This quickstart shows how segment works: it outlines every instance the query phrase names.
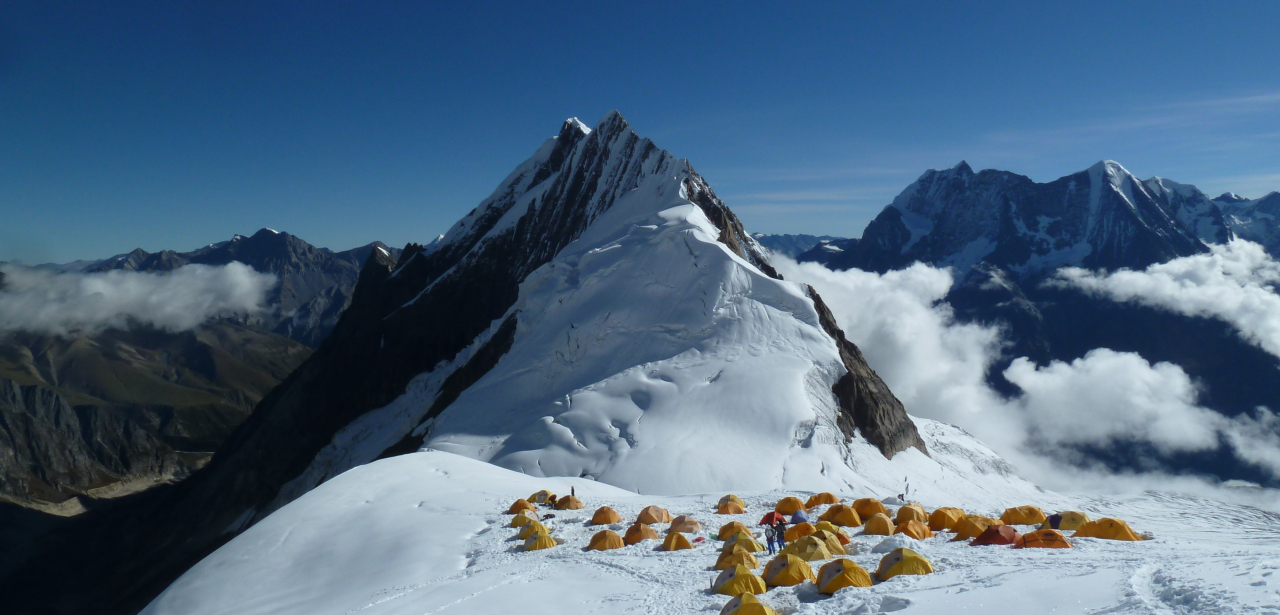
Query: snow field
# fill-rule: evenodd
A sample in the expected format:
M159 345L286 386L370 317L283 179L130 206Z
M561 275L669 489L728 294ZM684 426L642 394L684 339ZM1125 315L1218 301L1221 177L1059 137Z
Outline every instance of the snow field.
M749 504L746 515L715 515L712 508L723 493L682 496L642 496L586 479L530 477L460 456L434 451L387 459L348 471L276 512L192 568L143 612L150 614L358 613L381 614L491 613L716 613L730 598L708 592L721 544L713 535L725 523L736 519L760 532L755 524L782 496L810 494L789 490L737 494ZM1280 566L1279 520L1271 513L1194 498L1149 493L1120 500L1077 500L1069 503L1093 516L1124 517L1137 531L1153 531L1157 539L1134 543L1075 538L1073 550L1020 550L952 543L945 532L915 548L935 565L933 575L895 578L871 588L847 588L827 597L810 584L772 589L761 597L781 613L1007 613L1280 613L1271 574ZM705 529L687 537L706 539L690 551L662 552L656 539L608 552L584 551L590 537L602 527L585 525L596 508L605 504L617 510L625 522L610 527L621 534L644 506L653 504L699 519ZM543 488L566 494L572 485L586 507L576 511L538 510L556 516L543 522L562 545L541 551L521 552L506 509L514 501ZM851 559L873 572L882 556L870 551L886 537L860 535L860 528L849 528ZM884 493L836 492L843 502ZM1004 503L965 511L998 516Z

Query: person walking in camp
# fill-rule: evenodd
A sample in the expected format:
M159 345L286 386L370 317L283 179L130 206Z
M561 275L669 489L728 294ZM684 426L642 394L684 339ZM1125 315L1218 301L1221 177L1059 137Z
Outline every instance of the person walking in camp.
M774 528L775 535L779 550L785 547L785 541L786 523L784 519L780 518L779 517Z
M771 526L766 526L765 535L767 541L769 555L775 555L776 537L776 530Z

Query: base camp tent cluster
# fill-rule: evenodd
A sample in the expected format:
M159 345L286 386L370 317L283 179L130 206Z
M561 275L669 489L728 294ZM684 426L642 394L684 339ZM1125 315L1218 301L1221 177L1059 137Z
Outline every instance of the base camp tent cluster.
M918 503L901 503L891 514L884 501L864 497L845 505L833 494L823 492L803 500L793 496L782 498L757 524L774 527L787 524L777 555L762 564L757 556L766 550L750 527L737 519L724 524L709 538L722 541L711 569L717 572L709 591L733 597L721 610L721 615L777 615L759 596L774 588L813 583L820 593L829 595L848 587L868 587L904 575L932 574L933 563L909 547L893 548L883 556L873 574L846 557L851 538L844 528L862 528L861 536L904 536L919 542L950 533L949 541L968 541L971 546L1007 546L1013 548L1073 548L1063 531L1074 531L1073 537L1128 541L1144 540L1125 521L1112 518L1093 520L1081 511L1064 511L1047 516L1039 506L1017 506L1006 509L999 518L970 514L956 507L939 507L930 512ZM593 552L620 549L649 540L661 540L661 551L690 550L706 538L698 537L692 541L685 535L703 532L703 525L691 515L674 516L659 506L646 506L621 536L611 528L600 529L584 548ZM563 544L552 537L537 506L566 510L583 509L583 502L573 495L561 497L545 490L514 502L506 511L513 516L508 526L517 529L522 551L535 551ZM601 506L593 512L587 525L621 528L622 516L610 506ZM714 514L745 515L748 507L743 499L730 493L718 500ZM826 505L827 509L813 521L809 510ZM875 552L903 544L886 541ZM653 526L667 524L664 538Z

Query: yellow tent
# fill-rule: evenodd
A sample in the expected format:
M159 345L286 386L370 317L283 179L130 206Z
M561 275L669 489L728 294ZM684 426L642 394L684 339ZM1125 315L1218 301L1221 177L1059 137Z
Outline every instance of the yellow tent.
M841 545L849 544L850 540L849 537L844 532L828 521L821 521L815 525L815 531L824 531L833 534Z
M541 490L531 495L528 499L529 502L540 504L545 504L550 498L554 497L555 494L547 490Z
M621 522L621 518L619 514L611 508L607 506L603 506L596 510L591 520L591 525L607 525Z
M977 515L966 515L963 519L954 526L952 531L956 534L952 541L965 541L974 539L981 535L989 526L1003 524L1000 520L990 518Z
M522 530L518 534L518 538L522 539L526 539L533 534L538 533L549 533L549 531L542 523L534 521L524 525Z
M785 497L778 502L775 507L775 511L784 515L791 515L800 510L805 509L804 503L798 497Z
M742 565L747 567L753 569L759 566L758 559L750 552L739 545L735 545L728 550L722 553L717 559L714 569L719 570L724 570L738 565Z
M644 540L660 538L656 531L645 523L637 522L627 529L624 536L624 542L628 545L634 545Z
M525 499L518 499L510 506L507 512L509 514L516 514L523 510L535 511L537 509Z
M732 502L736 504L745 510L747 506L745 502L740 497L733 494L729 494L724 496L719 500L718 505L722 505L727 503Z
M670 526L667 531L668 533L673 532L683 532L690 533L702 530L702 525L692 517L681 515L673 519Z
M1088 537L1093 538L1127 541L1138 541L1143 539L1131 529L1125 521L1113 518L1103 518L1095 521L1091 521L1080 526L1072 538Z
M815 536L809 535L790 542L779 553L779 555L794 555L805 561L813 561L823 559L830 559L833 555L824 540Z
M522 510L514 516L510 523L510 527L521 527L531 522L536 522L540 521L538 514L529 510Z
M805 505L806 508L813 508L820 505L835 504L839 503L838 499L835 495L828 492L822 492L809 497Z
M576 510L584 508L583 502L578 498L572 495L558 498L555 506L556 510Z
M819 516L820 520L830 522L835 525L847 527L857 527L862 525L862 521L860 515L851 506L842 504L835 504L826 510L823 514Z
M725 501L717 505L716 514L722 514L726 515L741 514L745 513L745 507L733 501Z
M1065 511L1049 516L1039 529L1057 529L1061 531L1068 531L1077 530L1083 525L1091 521L1089 517L1086 513L1078 511ZM1058 517L1056 526L1053 526L1054 516Z
M930 530L935 531L952 530L964 517L964 511L958 508L952 507L941 507L936 509L930 514L928 524Z
M926 524L928 523L928 515L922 506L917 503L909 503L899 508L894 519L895 524L901 524L907 521L914 520Z
M587 549L601 551L624 548L624 540L616 533L610 530L603 530L592 536Z
M726 540L738 532L749 532L748 528L742 523L738 521L732 521L722 526L717 533L717 538L721 540Z
M908 520L897 525L893 534L904 534L918 540L922 540L928 538L932 538L934 535L927 525L917 520Z
M647 524L669 523L672 521L672 517L666 509L653 505L643 508L637 518L637 522Z
M713 583L712 588L715 593L735 596L745 594L761 594L766 592L767 588L763 579L744 566L738 565L724 570Z
M863 526L865 535L891 535L894 530L894 525L888 516L882 513L877 513L867 519Z
M815 582L815 575L810 565L805 561L793 555L779 555L765 565L762 575L768 587L788 587L797 585L807 580Z
M864 522L871 517L878 513L888 516L888 509L880 502L872 498L863 498L857 500L853 503L853 507L859 516Z
M1047 518L1043 510L1038 507L1029 506L1020 506L1006 509L1000 518L1002 522L1009 525L1030 525L1043 523Z
M557 546L557 541L548 534L544 533L535 533L527 538L522 548L525 551L531 551L544 549Z
M722 552L729 552L735 545L739 545L749 552L758 552L765 549L749 532L743 531L730 536L725 542L722 548Z
M812 534L815 530L814 526L807 522L801 522L803 523L796 524L786 530L784 534L785 541L792 541L804 536Z
M662 550L667 551L683 550L694 548L688 540L682 533L676 532L670 532L663 541Z
M827 547L829 552L833 555L845 555L847 551L842 547L845 543L841 542L836 534L828 531L819 530L814 532L811 536L822 540Z
M837 559L822 566L815 582L821 593L832 594L845 587L872 587L872 581L868 572L850 559Z
M768 605L751 594L742 594L731 599L722 609L719 615L777 615L776 611Z
M895 576L902 575L922 575L934 572L930 562L922 556L911 549L899 548L885 555L880 562L876 575L879 582L884 582Z

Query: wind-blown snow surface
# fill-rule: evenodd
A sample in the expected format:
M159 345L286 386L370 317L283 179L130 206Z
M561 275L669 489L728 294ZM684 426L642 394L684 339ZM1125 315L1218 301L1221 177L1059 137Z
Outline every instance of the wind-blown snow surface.
M731 516L711 514L720 492L688 496L641 496L586 479L531 477L457 455L434 451L401 456L353 469L282 508L189 570L143 612L148 615L278 614L597 613L716 613L729 598L708 592L720 543L711 536L720 525L734 519L751 525L789 490L743 494L749 513ZM920 420L922 435L938 460L952 468L930 470L924 456L913 459L912 495L928 508L955 503L972 512L997 515L1006 505L1029 503L1052 509L1068 507L1127 519L1135 529L1154 533L1156 539L1137 543L1075 538L1073 550L1016 550L948 542L949 533L922 542L918 550L931 560L937 572L924 577L899 577L870 588L846 588L827 598L810 583L771 590L763 597L781 613L1051 613L1264 613L1280 611L1273 573L1280 565L1280 517L1259 510L1187 497L1151 493L1119 500L1071 500L1038 491L1014 477L979 470L990 454L956 428ZM699 519L705 527L694 550L666 553L652 540L607 553L583 550L597 528L585 524L596 506L612 505L627 522L650 503ZM546 523L561 545L541 552L519 552L505 509L513 500L544 488L564 494L572 485L586 505L582 511L558 511ZM852 560L873 571L881 555L870 552L883 537L863 536L853 528ZM899 468L866 445L854 452L865 475ZM837 493L843 498L892 494L861 484Z

